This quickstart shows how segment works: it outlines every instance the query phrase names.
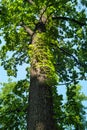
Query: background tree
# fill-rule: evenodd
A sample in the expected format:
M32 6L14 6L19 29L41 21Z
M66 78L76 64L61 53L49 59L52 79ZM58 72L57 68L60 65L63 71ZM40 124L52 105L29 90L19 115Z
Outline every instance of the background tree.
M26 128L27 112L28 97L28 93L29 81L25 80L20 80L22 81L14 82L4 83L3 86L2 91L0 93L0 129L3 130L7 129L8 130L12 129L19 130L17 129L25 130Z
M29 81L25 80L20 80L22 81L14 82L10 81L9 83L3 83L2 91L0 93L0 129L2 130L6 129L7 130L11 129L16 130L20 129L22 130L26 130L27 124L26 122L27 118L27 113L28 97L28 93ZM85 130L87 126L87 122L85 116L86 118L85 108L82 103L82 101L87 100L87 98L84 94L80 92L81 88L81 86L77 85L73 85L66 87L68 88L67 93L67 102L64 102L63 104L63 99L62 95L58 95L58 93L54 87L53 90L53 103L55 115L56 123L59 130L69 130L71 129L76 130ZM12 122L14 123L11 123Z
M65 83L70 83L75 79L76 83L80 80L86 79L87 66L87 58L86 29L87 31L86 24L86 1L79 3L79 1L73 0L64 0L66 1L61 0L57 1L57 0L53 1L53 0L48 1L44 0L33 0L35 1L29 0L19 0L11 1L13 0L6 1L8 0L3 0L0 3L1 12L0 10L0 20L1 34L5 40L5 44L1 47L0 53L1 63L7 71L8 75L11 76L11 75L16 76L17 74L17 64L21 65L24 63L30 64L30 87L28 112L27 129L30 130L38 129L47 130L54 130L58 129L55 124L53 108L52 89L56 85L60 82ZM10 58L7 54L11 54Z
M85 130L86 128L86 124L87 122L85 118L86 118L85 115L86 113L85 108L82 103L82 101L87 100L87 96L86 96L82 93L80 92L81 88L81 86L77 84L77 85L76 84L68 86L67 91L67 102L65 104L65 116L66 114L65 123L66 121L65 126L69 126L67 127L71 126L72 129L72 127L76 130L83 130L81 129Z

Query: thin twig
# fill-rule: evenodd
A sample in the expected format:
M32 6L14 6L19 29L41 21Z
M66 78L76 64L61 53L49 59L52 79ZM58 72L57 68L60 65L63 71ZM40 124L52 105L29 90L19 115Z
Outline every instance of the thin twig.
M79 62L77 58L73 55L71 54L67 51L62 48L58 47L61 51L66 53L66 54L71 56L73 58L77 64L82 66L83 67L86 65L84 64Z
M71 58L72 56L74 60L79 64L79 63L76 57L71 54L67 51L62 48L58 47L61 51L66 53L66 54L71 56Z

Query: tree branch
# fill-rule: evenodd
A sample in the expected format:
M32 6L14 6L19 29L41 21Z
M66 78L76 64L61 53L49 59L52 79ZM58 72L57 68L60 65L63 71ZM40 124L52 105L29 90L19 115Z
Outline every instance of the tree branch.
M30 36L32 36L34 32L28 27L23 23L25 22L21 22L20 25L21 26L23 27Z
M30 4L34 4L35 3L31 0L27 0Z
M45 24L47 20L46 16L44 16L44 14L46 11L47 7L46 7L42 8L42 10L40 12L40 21L44 23Z
M60 50L73 58L77 64L82 66L83 68L84 66L84 64L79 62L77 58L73 55L68 52L62 48L58 47Z
M81 26L83 26L87 24L85 23L84 23L74 19L74 18L65 17L61 16L56 16L58 17L52 17L53 20L66 20L79 24Z
M40 21L44 23L45 24L46 23L48 18L46 17L48 16L44 15L47 10L51 5L52 7L52 4L48 4L51 2L49 1L51 0L47 1L46 6L40 10Z
M66 85L70 84L69 85L74 81L72 79L70 82L60 83L59 82L58 86Z
M74 56L62 48L59 47L60 50L68 55L69 55L75 60L77 64L80 64L75 56Z

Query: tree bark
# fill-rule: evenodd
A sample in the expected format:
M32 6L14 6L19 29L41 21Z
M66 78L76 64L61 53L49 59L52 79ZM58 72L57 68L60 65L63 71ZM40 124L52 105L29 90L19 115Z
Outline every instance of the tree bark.
M30 87L29 102L28 118L28 130L56 130L55 127L55 123L53 117L53 107L52 94L51 87L45 84L40 82L37 78L38 77L31 76L30 83Z
M34 64L37 64L37 59L33 58L32 59L32 60L30 72L30 82L29 99L28 115L27 124L27 130L58 130L55 127L55 121L53 115L54 117L53 112L53 106L52 91L52 87L45 82L45 74L41 74L41 72L40 68L34 68ZM34 35L32 40L32 44L36 46L35 43L35 41L36 43L38 39L39 40L36 36L38 35ZM41 26L39 26L38 29L38 31L43 32L43 29L45 32L45 29Z

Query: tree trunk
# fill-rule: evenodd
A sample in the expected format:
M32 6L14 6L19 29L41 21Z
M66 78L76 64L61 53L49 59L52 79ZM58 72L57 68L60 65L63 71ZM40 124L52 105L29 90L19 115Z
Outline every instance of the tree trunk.
M32 43L31 43L36 51L35 53L33 49L32 52L33 50L33 55L31 57L31 61L30 78L30 84L29 97L29 101L28 116L27 129L30 130L58 130L55 127L55 122L53 116L53 106L52 93L52 89L50 85L49 85L45 82L46 80L46 76L45 72L43 68L37 67L39 62L40 62L37 55L36 54L36 53L41 51L41 46L42 48L44 47L44 43L42 39L43 38L38 37L37 33L35 33L32 38ZM44 32L45 31L45 27L44 24L40 23L42 24L39 23L36 29L38 30L39 34ZM39 46L40 50L39 51L38 46L40 43L41 41L42 43L40 47ZM39 56L43 55L44 54L40 54Z
M53 107L52 96L51 87L43 83L39 82L40 81L36 78L38 77L32 77L31 75L30 86L29 102L29 103L28 124L28 130L56 130L55 127L55 123L53 117Z

